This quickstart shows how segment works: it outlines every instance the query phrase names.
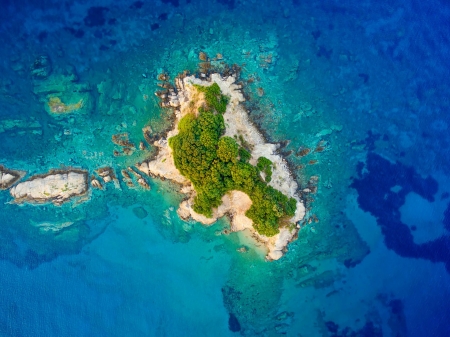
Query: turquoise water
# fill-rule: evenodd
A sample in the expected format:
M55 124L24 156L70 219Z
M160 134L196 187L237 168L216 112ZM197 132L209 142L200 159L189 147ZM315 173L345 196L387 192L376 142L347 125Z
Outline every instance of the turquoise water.
M220 52L224 63L240 65L249 114L271 142L286 142L283 151L301 188L317 186L317 193L304 195L311 223L304 223L298 237L281 260L268 263L256 243L242 233L224 234L229 225L226 218L209 227L179 220L176 210L183 196L172 183L147 177L151 191L110 184L103 191L90 189L89 201L52 205L13 204L9 191L0 191L0 336L450 336L448 301L450 297L450 157L448 151L449 73L448 4L440 1L365 1L357 3L330 1L208 1L168 0L143 2L135 1L3 2L0 17L1 60L0 95L0 164L8 168L27 171L27 176L71 166L88 170L91 174L102 166L112 166L117 173L152 155L152 145L128 155L114 156L120 148L111 141L112 134L127 132L134 145L145 140L141 130L148 126L156 136L169 127L171 111L160 109L154 92L158 89L156 77L163 70L173 78L183 70L197 71L200 50L213 59ZM59 116L49 113L48 102L52 95L71 105L83 99L83 109ZM49 228L67 222L72 224L56 231ZM38 67L45 72L39 77L31 72ZM244 245L250 249L245 254L238 251Z

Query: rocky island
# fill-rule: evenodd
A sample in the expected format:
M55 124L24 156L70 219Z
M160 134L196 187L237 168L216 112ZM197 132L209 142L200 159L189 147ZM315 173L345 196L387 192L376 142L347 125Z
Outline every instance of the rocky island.
M13 198L15 198L15 202L25 202L40 203L51 202L56 205L59 205L67 201L72 197L79 196L86 194L88 190L88 175L86 171L74 169L64 170L53 170L48 173L41 175L36 175L25 181L18 184L10 189L10 193Z
M245 101L240 85L236 84L237 74L222 77L218 72L200 78L183 74L177 77L173 86L166 82L162 85L165 89L156 93L161 99L161 106L174 109L175 119L171 130L154 144L158 149L158 154L152 160L138 164L137 168L147 174L165 179L169 179L181 185L181 191L188 196L180 205L178 213L182 219L193 219L207 225L214 223L217 219L225 215L231 217L231 231L249 230L258 241L264 243L268 250L267 259L276 260L282 256L289 242L295 238L299 229L298 222L305 216L305 208L297 193L298 185L291 175L286 162L277 152L278 145L268 143L250 120L242 103Z

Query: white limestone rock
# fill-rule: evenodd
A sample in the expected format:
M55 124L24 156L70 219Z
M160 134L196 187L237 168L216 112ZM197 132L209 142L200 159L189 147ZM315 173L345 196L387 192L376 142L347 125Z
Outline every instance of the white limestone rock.
M10 193L16 202L23 202L40 203L51 202L57 205L59 205L67 201L73 197L84 195L88 189L88 177L86 171L78 170L68 170L66 171L51 171L47 174L35 176L11 188Z
M21 171L11 170L6 168L1 165L0 166L0 190L8 189L9 188L22 178L26 173L27 172Z

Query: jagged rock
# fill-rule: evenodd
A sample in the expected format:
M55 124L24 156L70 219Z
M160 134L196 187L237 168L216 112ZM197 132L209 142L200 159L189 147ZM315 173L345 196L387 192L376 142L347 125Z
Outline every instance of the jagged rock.
M127 179L130 179L131 181L131 176L129 174L126 170L122 169L121 172L123 177Z
M150 187L146 181L142 178L139 178L138 181L139 185L145 189L150 189Z
M147 126L142 129L143 135L145 139L148 144L152 144L153 143L153 139L151 135L152 134L152 130L150 126Z
M7 169L1 165L0 166L0 190L2 190L7 189L13 185L18 181L24 176L26 172L22 171L18 171L12 170Z
M17 202L29 202L38 203L51 202L57 205L59 205L73 197L83 195L88 191L88 178L87 171L71 169L66 171L50 171L50 173L42 175L37 175L24 182L20 183L13 187L10 191L11 196L15 198Z
M208 57L206 53L202 51L200 51L199 54L199 59L202 61L207 61L208 59Z
M142 152L144 149L145 151L146 147L143 141L140 141L139 148Z
M103 179L106 184L116 178L114 171L111 167L104 167L96 170L96 171L99 175Z
M170 78L169 77L166 73L160 73L159 75L158 73L157 79L160 81L166 81Z
M147 175L149 175L149 170L148 163L146 162L142 162L140 165L139 162L136 166L137 169L142 172L146 174Z
M138 179L142 178L142 176L131 168L132 167L127 167L128 171L129 171Z
M117 145L124 147L134 148L136 146L131 142L129 140L129 133L127 132L123 132L125 133L121 133L112 135L112 142Z
M93 177L91 179L91 186L95 188L102 189L102 186L99 180L98 180Z
M124 147L122 151L123 154L126 155L132 155L134 152L134 148Z

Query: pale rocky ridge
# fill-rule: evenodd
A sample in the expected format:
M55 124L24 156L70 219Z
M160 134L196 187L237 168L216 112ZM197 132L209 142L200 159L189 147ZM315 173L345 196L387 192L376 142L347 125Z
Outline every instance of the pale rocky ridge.
M34 176L27 180L18 184L10 189L10 193L16 202L25 202L23 201L38 203L52 202L56 205L60 205L71 198L77 196L81 196L87 193L88 189L88 176L87 171L72 169L73 170L57 171L51 171L47 174Z
M264 156L273 162L273 168L272 181L268 184L287 195L297 200L297 209L295 215L289 220L293 223L297 223L305 216L305 208L297 193L298 185L291 175L286 162L277 152L278 145L266 143L262 135L249 119L247 112L241 103L245 101L239 85L235 83L237 77L233 76L222 78L220 74L212 73L209 79L202 79L192 76L180 76L175 79L176 91L173 87L159 97L163 99L161 106L175 108L175 120L172 128L167 135L154 143L159 150L157 155L153 160L135 165L138 169L147 174L174 181L182 186L181 192L188 194L188 199L182 202L178 210L179 216L183 219L193 219L207 225L214 223L217 219L225 215L230 215L232 232L249 229L257 240L264 243L268 250L267 259L272 260L277 260L283 255L289 242L294 239L299 229L298 225L290 228L286 227L280 228L280 233L272 237L267 237L259 234L254 230L252 220L246 217L245 212L251 207L251 200L245 193L238 191L232 191L222 197L222 203L218 208L213 210L213 218L208 218L195 212L192 208L195 192L190 182L175 167L171 149L167 140L178 133L178 124L182 117L191 112L196 112L200 106L204 103L203 94L198 92L192 84L207 86L217 83L223 94L229 97L229 101L224 117L226 128L225 135L232 137L236 135L242 135L247 143L253 148L250 163L255 165L259 157ZM192 107L191 101L197 103Z

